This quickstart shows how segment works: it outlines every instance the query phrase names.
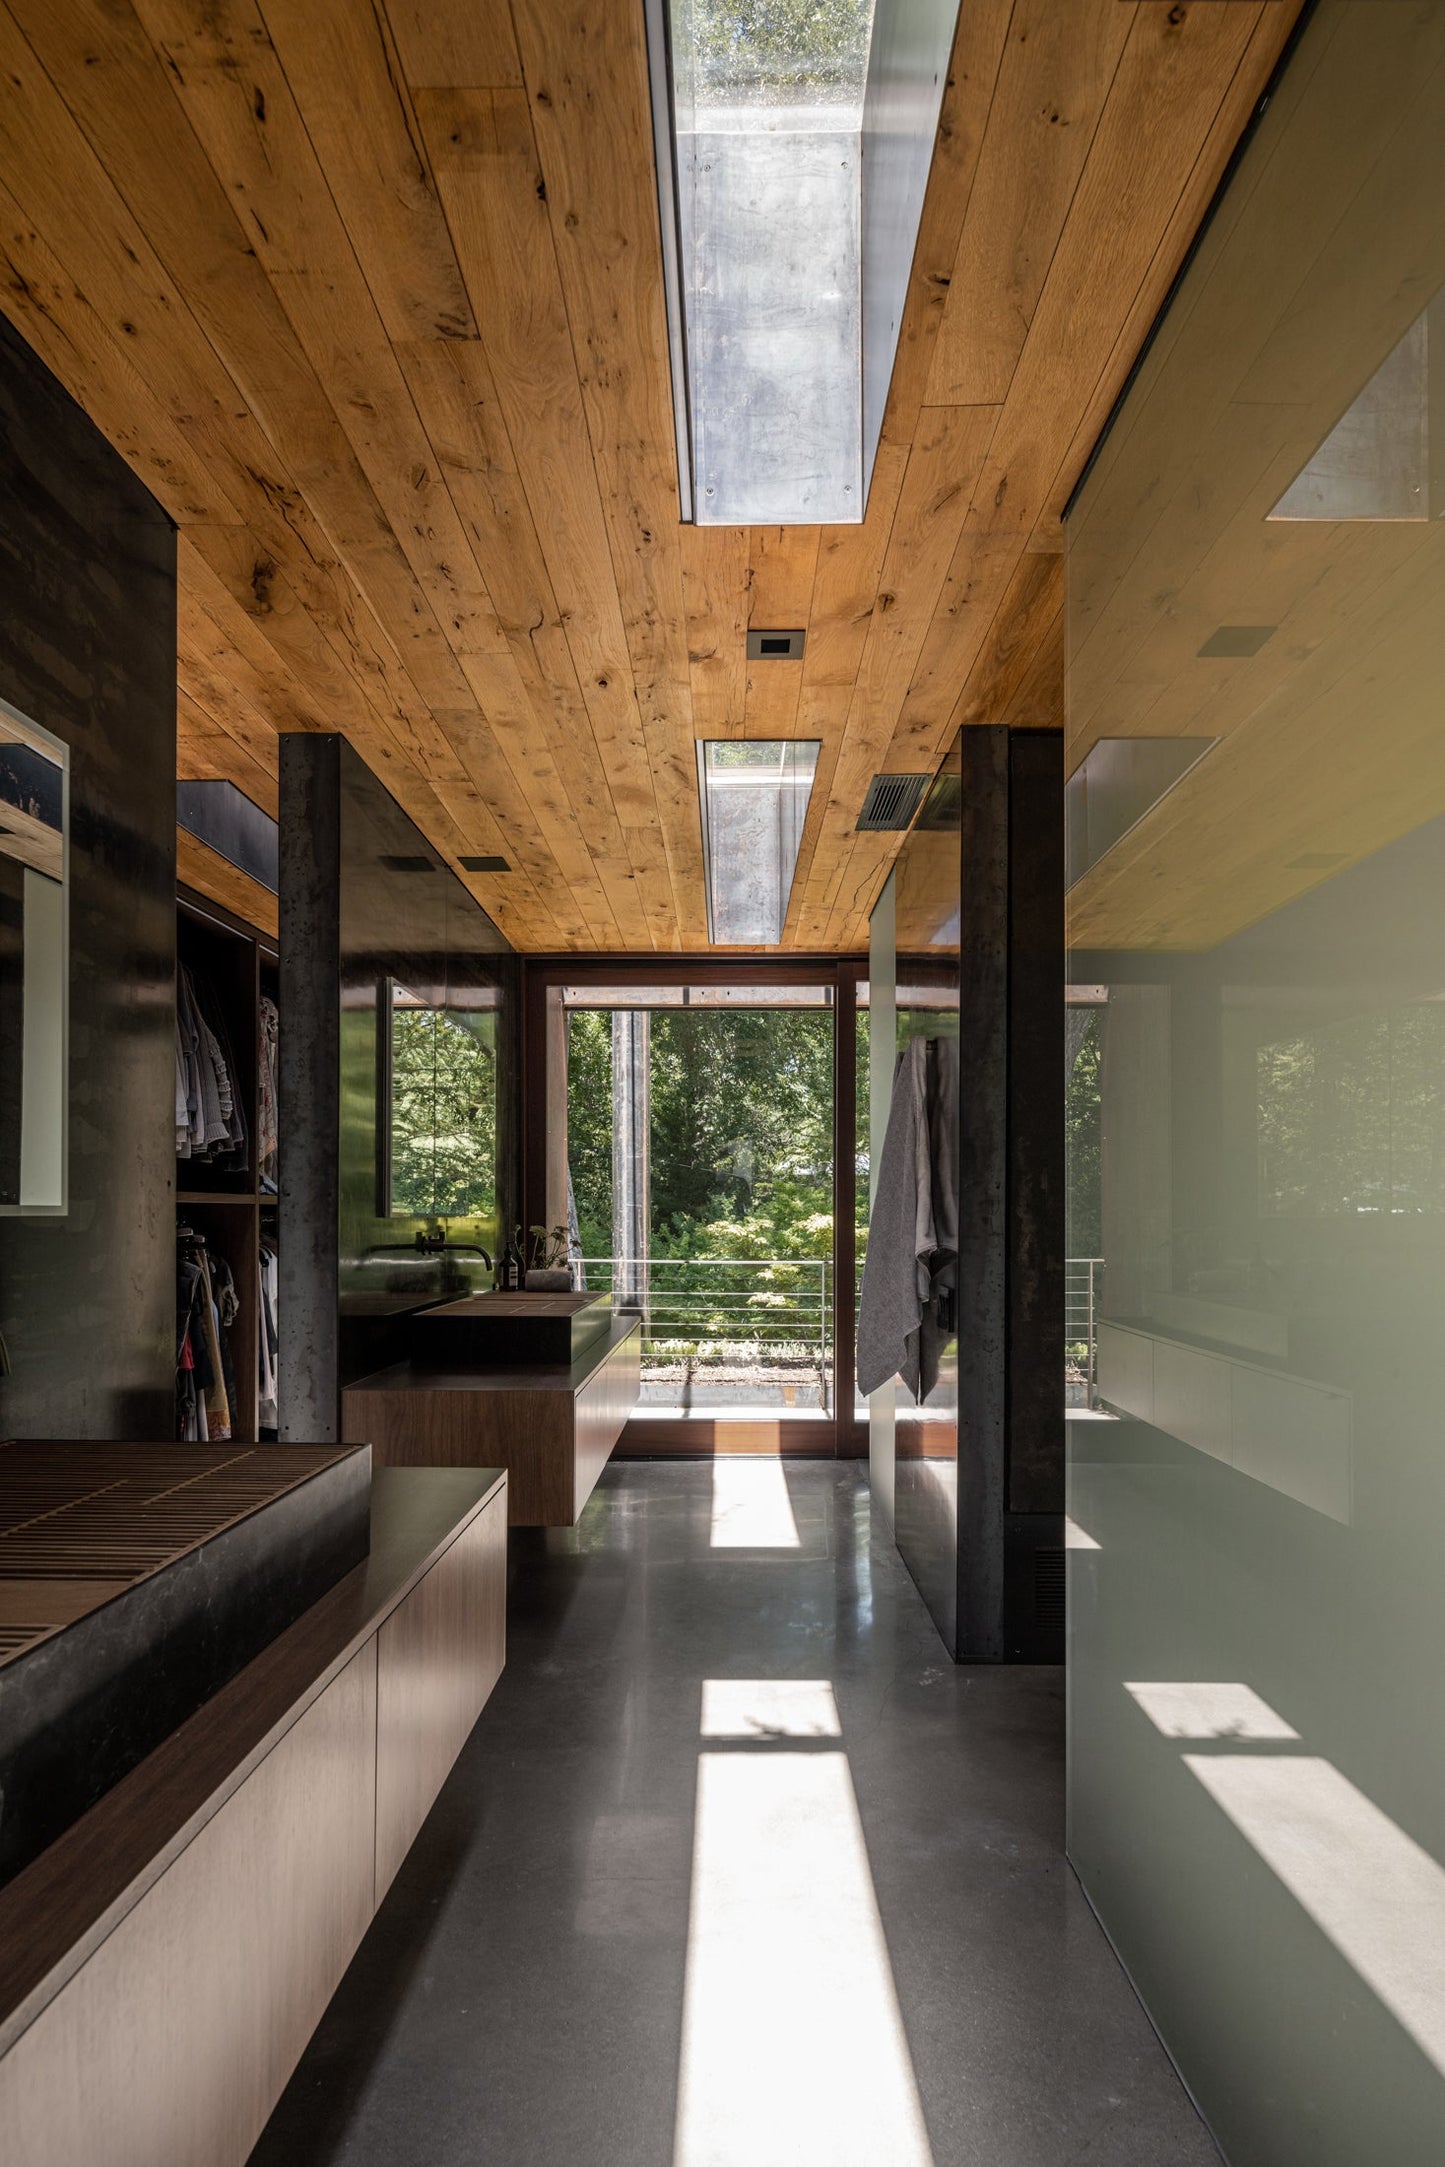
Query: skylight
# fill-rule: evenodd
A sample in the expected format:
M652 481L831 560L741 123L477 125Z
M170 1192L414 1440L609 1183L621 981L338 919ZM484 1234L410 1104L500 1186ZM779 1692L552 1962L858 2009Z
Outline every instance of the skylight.
M818 757L819 741L729 740L699 741L698 757L710 941L718 945L773 945L781 939Z
M766 0L649 0L653 87L684 515L704 524L850 523L861 519L892 364L956 14L956 0L927 0L902 23L900 0Z

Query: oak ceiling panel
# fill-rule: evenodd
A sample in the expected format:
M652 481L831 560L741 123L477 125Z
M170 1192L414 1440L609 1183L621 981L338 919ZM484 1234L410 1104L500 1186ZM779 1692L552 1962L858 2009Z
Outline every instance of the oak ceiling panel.
M642 8L559 4L559 0L516 0L514 19L545 174L555 242L594 453L668 866L682 907L679 932L684 946L706 945L702 857L679 534L679 497Z
M13 281L16 321L200 544L240 607L275 630L283 597L298 621L289 644L313 727L345 727L375 766L392 747L387 724L369 716L369 696L379 693L404 717L432 720L419 695L399 687L403 672L388 637L370 653L347 652L357 634L333 543L357 555L400 554L279 303L175 99L165 70L134 16L125 8L24 2L25 27L89 140L86 146L54 97L39 159L36 139L16 147L14 163L31 206L53 211L78 310L89 300L105 312L104 330L130 350L118 356L85 324L69 356L47 340L45 315ZM176 426L194 435L196 402L216 383L242 421L241 508L190 502L175 485L155 407L167 398L177 352L189 370L172 398ZM138 430L150 434L152 458L136 459L129 437ZM180 268L185 292L161 270L155 249ZM264 419L265 439L244 433L248 410ZM24 53L17 40L10 76L23 78ZM13 13L0 18L0 41L13 39ZM132 213L106 175L119 175ZM396 598L382 583L382 606Z
M1007 395L1132 24L1131 11L1116 0L1016 0L993 90L988 129L968 202L931 365L927 397L932 404L999 405Z
M750 530L742 528L686 525L679 529L693 729L698 739L713 740L742 734L747 682L746 636L749 622Z
M182 690L178 696L177 727L177 776L182 779L227 779L236 783L253 802L275 818L278 805L274 734L269 762L265 765Z
M964 0L866 518L859 527L700 531L681 527L642 8L553 0L51 0L0 0L0 304L180 524L182 759L270 800L279 730L342 729L442 853L504 855L510 874L462 877L519 947L652 950L707 945L694 741L729 735L817 737L822 746L783 946L856 948L895 843L854 829L874 769L933 766L961 721L1056 722L1061 690L1058 516L1297 13L1296 0ZM807 629L803 661L747 664L748 626ZM1173 727L1208 701L1182 671L1166 693ZM1126 664L1134 635L1123 621L1106 632Z
M538 614L564 637L554 646L537 646L524 623L514 634L531 652L542 710L558 725L550 749L560 757L624 946L663 944L677 916L665 862L650 851L643 866L649 893L639 894L624 831L647 831L656 820L656 797L644 747L594 464L527 97L520 90L427 90L416 94L420 119L461 263L485 328L483 347L531 520L548 585Z

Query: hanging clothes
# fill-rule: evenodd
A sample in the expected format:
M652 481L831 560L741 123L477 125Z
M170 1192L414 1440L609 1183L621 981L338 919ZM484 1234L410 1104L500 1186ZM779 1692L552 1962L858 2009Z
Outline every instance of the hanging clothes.
M867 1395L899 1374L917 1399L924 1400L936 1382L942 1348L955 1328L958 1244L958 1041L915 1038L903 1050L896 1067L887 1129L879 1164L860 1294L856 1375L860 1391Z
M200 1323L204 1278L195 1251L196 1237L184 1231L177 1266L177 1437L185 1441L201 1441L207 1439L206 1396L214 1383L207 1338Z
M176 1156L224 1165L231 1172L247 1171L249 1164L248 1135L235 1064L226 1036L219 1007L204 980L196 977L185 965L177 973L175 1092Z
M183 1440L210 1441L233 1436L238 1399L230 1333L239 1313L239 1299L229 1263L210 1250L203 1237L184 1227L178 1235L177 1298L176 1435Z
M274 1194L278 1186L279 1127L278 1120L278 1065L279 1013L276 1005L268 996L262 996L260 1004L258 1087L258 1161L261 1189Z
M278 1410L277 1359L279 1342L277 1329L279 1268L277 1251L268 1238L263 1237L260 1245L259 1262L260 1317L259 1322L258 1423L261 1433L278 1429Z

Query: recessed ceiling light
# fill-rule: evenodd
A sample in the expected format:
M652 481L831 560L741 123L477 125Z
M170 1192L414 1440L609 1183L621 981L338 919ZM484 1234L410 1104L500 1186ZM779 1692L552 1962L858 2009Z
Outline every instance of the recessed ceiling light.
M781 939L820 747L819 740L728 740L698 742L697 750L710 941L718 945L772 945Z
M398 873L411 874L422 874L431 873L436 869L434 863L430 858L419 855L383 854L379 862L387 869Z
M1255 625L1227 624L1220 626L1198 650L1198 655L1203 658L1247 658L1257 654L1278 628L1273 625Z
M505 873L511 870L510 863L501 855L463 855L458 861L463 869L472 873Z

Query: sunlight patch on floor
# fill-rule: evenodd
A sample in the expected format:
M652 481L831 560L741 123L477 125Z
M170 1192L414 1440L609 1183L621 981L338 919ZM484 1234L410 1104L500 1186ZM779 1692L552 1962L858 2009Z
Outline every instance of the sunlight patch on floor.
M800 1540L782 1463L774 1456L723 1456L714 1457L711 1538L712 1548L799 1548Z
M705 1680L703 1686L701 1736L709 1741L785 1738L841 1737L841 1727L833 1689L828 1681L790 1680Z
M674 2167L797 2167L813 2161L844 2167L933 2167L833 1693L826 1681L708 1681L704 1688L704 1746L699 1763L691 1908Z

